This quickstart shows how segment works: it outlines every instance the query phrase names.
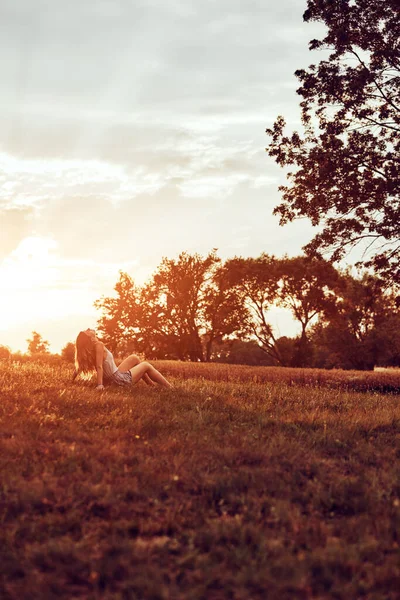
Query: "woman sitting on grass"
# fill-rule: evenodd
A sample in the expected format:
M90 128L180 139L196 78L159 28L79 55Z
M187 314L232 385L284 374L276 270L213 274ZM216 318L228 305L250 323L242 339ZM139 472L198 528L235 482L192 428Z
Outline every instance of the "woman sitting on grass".
M146 361L141 362L139 358L135 355L131 355L124 359L117 368L112 354L96 336L95 329L88 329L79 333L76 340L75 361L75 371L73 377L73 381L80 372L89 373L96 370L97 374L97 390L104 390L104 383L115 384L121 386L129 386L136 383L142 378L149 385L153 386L157 383L162 386L170 388L172 386L161 374L156 368Z

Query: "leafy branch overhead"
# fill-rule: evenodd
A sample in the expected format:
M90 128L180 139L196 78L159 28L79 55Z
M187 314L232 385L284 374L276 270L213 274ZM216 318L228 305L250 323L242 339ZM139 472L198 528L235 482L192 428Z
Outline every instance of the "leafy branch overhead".
M355 246L361 244L363 251L361 263L372 268L390 283L400 283L400 207L399 203L400 109L400 28L398 0L308 0L308 7L304 14L304 20L322 22L327 28L325 38L310 41L310 49L330 54L319 62L295 73L300 82L301 110L304 132L285 134L285 120L281 115L267 132L271 139L266 151L282 167L289 167L288 184L280 187L283 202L274 209L282 225L299 217L308 217L314 226L319 226L319 231L305 249L313 255L329 255L336 262Z

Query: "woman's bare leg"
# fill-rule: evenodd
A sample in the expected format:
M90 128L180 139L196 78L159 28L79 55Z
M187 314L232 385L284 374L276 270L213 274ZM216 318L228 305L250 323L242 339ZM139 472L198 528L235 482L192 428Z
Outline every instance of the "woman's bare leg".
M135 366L141 363L140 359L137 355L133 354L123 360L119 366L118 365L118 370L122 372L130 370ZM154 382L151 379L147 373L145 373L142 378L146 384L150 386L154 386Z
M162 386L170 388L173 386L163 377L163 375L148 362L144 361L136 365L130 369L132 376L132 383L135 384L136 383L147 374L151 380L157 383Z
M129 370L141 362L140 358L136 355L135 354L131 354L126 358L119 364L118 369L122 372Z
M145 373L142 378L147 385L151 387L154 387L156 385L152 380L147 373Z

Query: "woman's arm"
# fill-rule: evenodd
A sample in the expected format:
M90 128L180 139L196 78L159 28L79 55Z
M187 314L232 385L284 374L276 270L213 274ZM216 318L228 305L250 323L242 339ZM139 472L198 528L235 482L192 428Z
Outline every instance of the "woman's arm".
M104 389L103 382L103 368L104 348L104 344L101 342L97 342L95 347L96 353L96 361L97 383L97 389Z

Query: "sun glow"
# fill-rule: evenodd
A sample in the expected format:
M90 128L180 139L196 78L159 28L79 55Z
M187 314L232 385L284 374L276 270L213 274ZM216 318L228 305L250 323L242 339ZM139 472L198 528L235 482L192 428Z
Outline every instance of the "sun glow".
M17 248L4 260L1 266L1 285L4 290L26 291L36 287L52 284L57 280L57 271L54 266L54 259L51 252L56 249L57 245L55 241L48 238L36 237L28 237L21 241Z
M35 235L25 238L0 264L0 343L9 346L13 350L26 351L26 340L33 330L37 331L49 341L51 352L59 352L66 343L74 340L79 330L94 327L99 316L94 306L94 301L104 293L111 294L120 269L130 273L135 266L138 277L141 273L137 259L126 262L96 262L92 259L81 258L67 259L60 255L58 244L53 238Z
M35 320L64 317L76 310L82 299L76 290L65 290L62 281L56 242L50 238L31 236L22 240L18 246L0 265L0 289L2 310L0 314L0 330L6 330L14 326L29 322L35 329Z

